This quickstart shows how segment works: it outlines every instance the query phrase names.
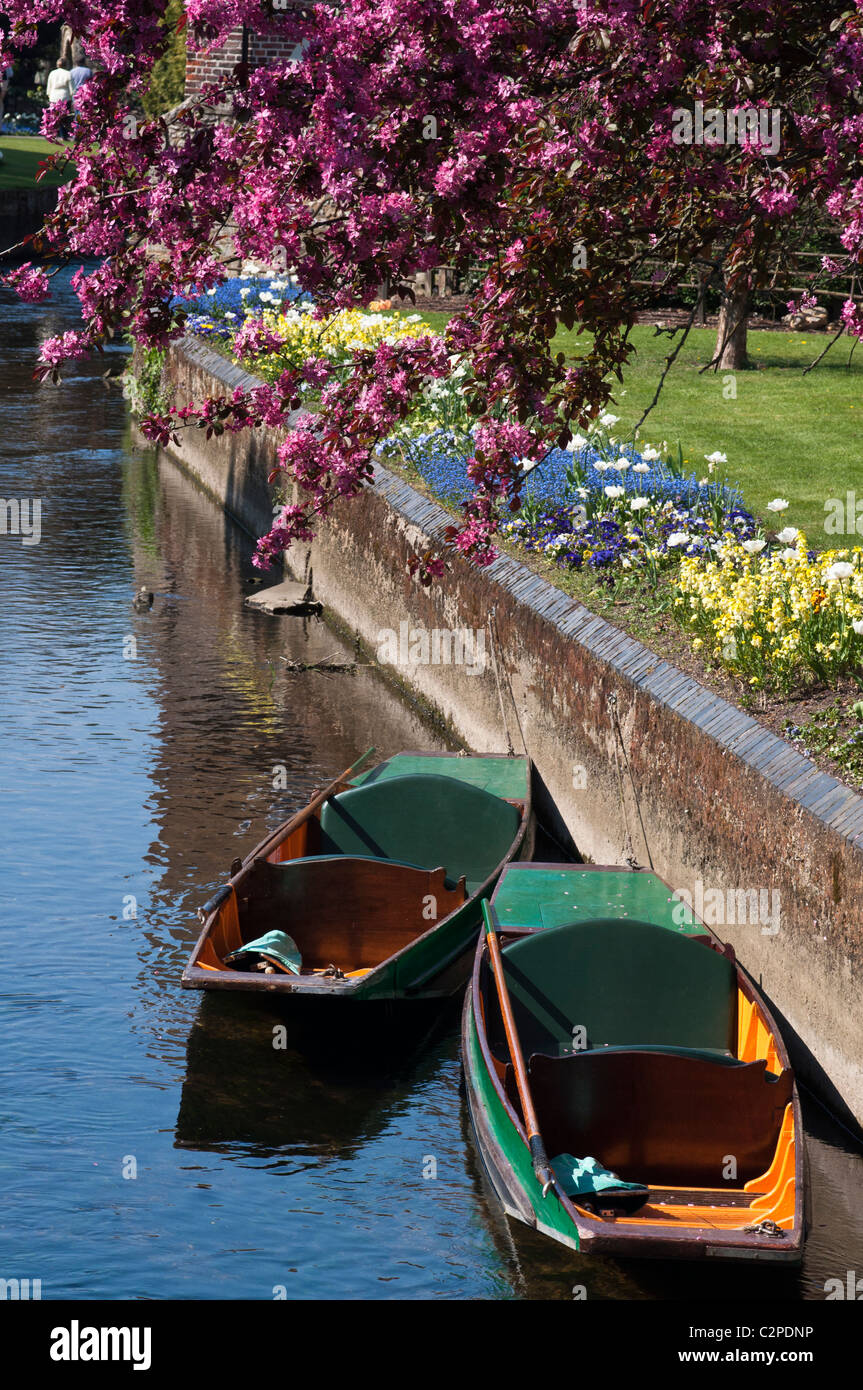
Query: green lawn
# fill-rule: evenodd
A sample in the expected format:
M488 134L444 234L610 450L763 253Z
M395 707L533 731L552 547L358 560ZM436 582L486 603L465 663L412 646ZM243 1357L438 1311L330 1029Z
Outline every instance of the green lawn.
M62 149L61 145L50 142L39 136L2 136L0 140L0 149L4 157L0 167L0 192L9 189L26 189L57 186L70 178L70 172L67 168L62 173L53 170L48 172L40 183L35 182L40 161Z
M760 514L774 497L785 497L791 504L783 520L804 529L816 549L835 543L824 531L825 503L829 497L842 497L856 484L863 498L863 460L860 455L863 413L863 350L856 351L847 367L851 343L842 338L818 367L806 376L803 372L829 341L825 334L749 332L749 353L755 368L735 374L736 398L723 395L732 384L726 374L698 371L714 354L715 332L694 329L668 377L658 403L643 425L641 438L652 444L681 442L684 457L698 473L705 469L704 456L718 450L727 455L726 476L740 485L749 507ZM618 431L631 430L652 398L671 340L646 326L636 326L632 335L637 350L611 412L620 416ZM559 334L561 350L577 353L575 334Z
M847 367L851 343L842 337L818 368L804 377L802 369L816 358L828 341L825 334L749 332L749 351L755 369L735 374L736 398L725 399L726 376L698 370L712 357L716 337L713 330L693 330L666 380L659 402L641 428L644 443L682 445L684 458L699 475L706 470L704 456L718 450L727 455L726 477L741 486L748 507L763 515L767 503L779 495L791 503L783 520L804 530L815 549L837 544L824 530L826 500L855 488L863 500L863 345L855 353ZM676 340L639 325L631 332L636 351L610 411L621 418L614 435L624 440L653 396L667 354ZM555 340L555 349L575 358L583 352L584 336L561 330ZM446 314L422 315L437 330L446 325Z

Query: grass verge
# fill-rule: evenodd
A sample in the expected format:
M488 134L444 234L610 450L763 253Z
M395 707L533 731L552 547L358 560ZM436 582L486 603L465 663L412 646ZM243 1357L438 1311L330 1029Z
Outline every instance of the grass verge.
M69 180L72 171L68 168L62 172L51 170L37 183L37 175L40 163L50 155L58 153L64 147L40 137L20 136L1 136L0 143L3 159L0 163L0 192L7 190L28 190L43 187L57 187Z

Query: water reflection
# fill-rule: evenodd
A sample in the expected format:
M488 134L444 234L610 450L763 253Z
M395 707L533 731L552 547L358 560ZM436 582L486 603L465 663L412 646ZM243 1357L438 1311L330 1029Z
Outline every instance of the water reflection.
M452 1033L457 1009L400 1009L385 1005L364 1006L362 1014L343 1009L323 1026L319 1011L301 1023L276 1000L206 996L188 1040L186 1067L176 1131L177 1145L226 1151L350 1158L395 1119L434 1046Z

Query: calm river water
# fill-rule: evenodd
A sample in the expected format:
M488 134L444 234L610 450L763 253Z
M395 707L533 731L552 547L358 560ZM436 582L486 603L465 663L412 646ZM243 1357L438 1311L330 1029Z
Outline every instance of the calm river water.
M608 1262L574 1256L502 1221L486 1198L469 1140L460 1085L456 1013L444 1015L428 1035L392 1033L368 1054L349 1045L272 1051L273 1012L259 1004L180 991L179 977L196 933L195 909L219 883L228 864L373 742L381 753L445 746L440 735L369 670L350 677L286 673L280 657L315 659L346 648L326 626L256 615L241 604L254 587L249 540L163 456L135 448L126 402L99 378L122 367L121 350L68 370L62 388L36 386L31 372L39 340L75 325L77 306L66 281L48 306L22 306L0 290L0 495L42 499L42 541L0 535L0 683L3 838L0 1001L0 1277L41 1279L43 1298L270 1298L281 1288L295 1298L570 1298L577 1283L593 1298L824 1298L824 1280L863 1270L863 1158L817 1104L807 1100L814 1228L801 1275ZM151 614L136 616L130 602L142 583L158 594ZM272 791L273 768L286 764L289 791ZM422 1177L428 1156L437 1159L437 1178Z

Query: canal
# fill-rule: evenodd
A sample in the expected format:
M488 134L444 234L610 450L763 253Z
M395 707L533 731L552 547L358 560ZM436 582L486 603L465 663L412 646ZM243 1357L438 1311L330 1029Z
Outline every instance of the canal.
M276 1006L180 991L179 977L196 935L195 909L220 882L228 865L372 743L381 753L447 747L442 734L368 668L346 676L286 672L284 659L312 662L352 648L322 623L267 617L242 606L256 586L249 539L168 458L137 446L125 400L101 375L122 370L122 349L68 369L62 387L38 386L31 375L39 341L75 326L77 305L65 277L49 304L27 307L0 289L0 492L5 499L41 499L41 537L0 535L0 698L4 868L0 885L0 1043L3 1059L0 1110L0 1277L41 1279L43 1298L571 1298L576 1285L591 1299L822 1299L826 1280L863 1272L863 1160L859 1149L810 1097L804 1097L813 1198L812 1231L801 1273L612 1262L575 1256L503 1221L487 1198L467 1131L459 1070L456 1011L420 1029L385 1032L371 1047L343 1039L272 1049ZM135 614L131 599L142 584L157 594L150 613Z

